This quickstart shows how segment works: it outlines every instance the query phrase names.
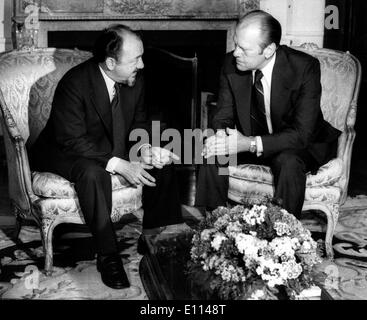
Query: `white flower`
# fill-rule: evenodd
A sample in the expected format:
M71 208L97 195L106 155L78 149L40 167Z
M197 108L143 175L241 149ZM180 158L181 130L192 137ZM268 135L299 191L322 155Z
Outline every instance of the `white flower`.
M295 245L291 238L289 237L280 237L272 240L269 245L274 252L274 256L280 257L284 255L287 257L293 257L295 253L294 248L295 250Z
M212 242L211 241L211 246L216 250L218 251L221 245L224 240L227 240L227 236L226 238L223 234L217 233L217 235L216 233Z
M299 239L295 237L294 237L290 240L292 241L293 249L297 249L300 245Z
M230 222L227 227L225 231L226 235L233 238L242 231L242 226L239 221L234 221L236 222Z
M274 223L274 228L277 233L278 236L289 235L291 234L291 230L289 225L283 222L279 221L278 221Z
M200 257L204 259L206 259L208 255L207 252L204 252Z
M267 283L270 287L274 287L275 285L279 285L284 284L287 278L284 273L280 272L282 265L278 263L276 263L271 259L265 259L264 257L260 257L258 261L259 265L256 269L257 274L260 275L263 280L267 282Z
M214 226L215 229L219 230L227 226L229 222L230 219L228 215L225 215L220 217L215 221Z
M274 287L278 285L283 285L284 283L284 281L280 278L270 278L268 282L268 284L270 287Z
M264 294L265 294L263 290L259 289L257 289L257 290L253 292L249 299L250 300L261 300L259 299L263 298Z
M205 229L201 232L200 236L202 241L207 241L209 240L212 233L216 232L216 230L214 229Z
M311 245L310 242L306 241L304 241L302 245L303 249L308 251L309 250L311 249Z
M243 218L246 223L253 226L257 224L260 224L264 222L265 220L265 212L267 208L267 207L263 205L259 206L258 205L254 205L250 210L246 209L243 214Z
M250 254L250 252L254 252L255 250L257 253L257 247L256 249L255 244L256 238L251 235L241 233L237 235L235 239L236 243L236 245L240 253L246 254Z
M297 279L302 272L303 271L302 267L299 263L295 263L297 262L293 260L291 261L289 261L282 263L282 271L288 279Z
M231 262L227 260L223 260L219 266L218 264L218 267L215 273L221 276L222 279L227 282L231 281L236 283L241 281L244 277L244 273L242 269L235 266L231 264Z
M251 265L255 263L256 265L256 262L261 254L262 250L266 247L267 247L268 243L266 240L261 240L251 235L241 233L241 234L237 235L235 239L236 245L239 252L243 254L243 259L247 268L250 268Z

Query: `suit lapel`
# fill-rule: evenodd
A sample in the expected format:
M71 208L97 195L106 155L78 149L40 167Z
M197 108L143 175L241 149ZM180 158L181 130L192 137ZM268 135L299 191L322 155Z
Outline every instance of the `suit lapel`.
M90 79L91 85L90 97L91 103L95 109L99 116L112 142L112 116L111 109L110 100L107 88L105 82L97 64L93 62L92 66Z
M121 85L120 88L120 107L122 108L123 116L123 123L121 124L123 127L124 131L128 130L130 126L129 124L131 123L131 119L134 113L135 100L134 95L132 92L135 89L126 85Z
M250 117L251 99L252 77L252 72L236 72L228 75L234 93L238 118L244 134L246 135L250 135L251 131Z
M285 103L290 101L290 97L293 79L296 79L295 74L289 66L289 62L282 46L281 45L277 51L276 58L272 74L270 107L272 124L274 129L281 125L283 115L286 111L287 105L289 104Z

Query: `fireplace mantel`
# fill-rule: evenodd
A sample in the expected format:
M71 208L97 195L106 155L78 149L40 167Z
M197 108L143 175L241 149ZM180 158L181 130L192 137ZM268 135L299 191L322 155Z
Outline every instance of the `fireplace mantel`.
M39 18L38 47L48 47L48 31L87 31L100 30L114 23L123 23L136 30L227 30L227 50L231 50L233 46L233 34L236 21L240 15L253 9L259 8L259 0L140 0L67 0L63 1L51 0L14 0L14 20L18 23L22 23L26 18L25 7L31 3L36 3L40 9Z

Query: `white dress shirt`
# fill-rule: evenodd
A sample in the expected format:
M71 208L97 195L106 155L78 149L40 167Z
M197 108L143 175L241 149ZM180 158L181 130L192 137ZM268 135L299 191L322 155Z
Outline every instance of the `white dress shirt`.
M261 82L263 86L264 94L264 100L266 116L268 129L271 135L273 131L271 120L271 94L272 74L276 57L276 51L267 65L261 69L263 76ZM256 139L257 147L257 156L261 155L263 151L263 146L261 137L257 135ZM255 81L255 74L256 70L253 70L253 81Z
M110 100L111 103L113 99L115 94L115 90L114 86L116 82L109 77L108 77L104 70L99 66L99 68L105 81L105 82L108 92Z

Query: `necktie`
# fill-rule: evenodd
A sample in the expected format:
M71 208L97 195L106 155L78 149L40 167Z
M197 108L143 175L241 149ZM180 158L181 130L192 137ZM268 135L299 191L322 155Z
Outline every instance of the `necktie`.
M114 96L111 102L111 108L112 112L114 112L119 104L120 96L119 98L120 93L119 90L119 86L117 82L116 82L114 86Z
M122 109L120 103L120 88L117 82L114 86L115 92L114 96L111 102L112 117L113 135L113 155L117 157L123 157L125 152L125 148L123 128L123 114Z
M255 75L255 79L254 83L252 87L252 92L251 115L251 124L252 130L251 134L254 136L259 136L269 134L267 123L265 107L263 86L261 82L263 75L260 70L256 70Z

